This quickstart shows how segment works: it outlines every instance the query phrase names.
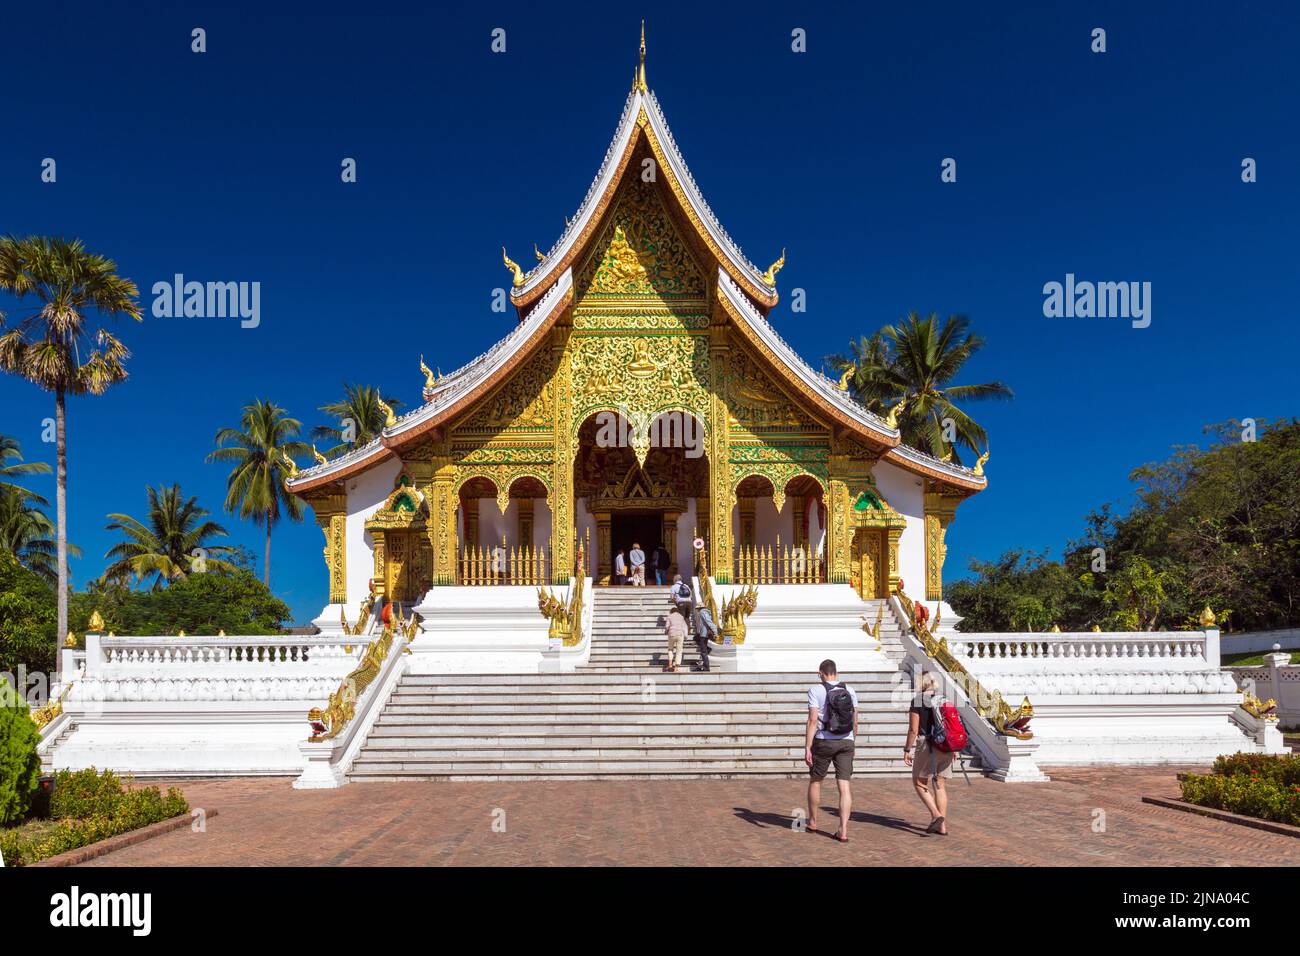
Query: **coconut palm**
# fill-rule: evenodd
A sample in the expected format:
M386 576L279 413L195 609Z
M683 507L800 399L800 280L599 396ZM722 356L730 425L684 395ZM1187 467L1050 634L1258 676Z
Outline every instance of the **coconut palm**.
M313 439L331 441L336 443L323 453L329 456L341 453L352 447L359 447L366 444L378 436L386 424L387 412L378 404L381 400L395 411L403 405L397 398L382 395L379 387L344 383L344 396L342 400L323 405L319 409L338 420L340 427L318 426L312 429L311 435Z
M44 500L33 494L22 495L0 486L0 551L8 551L24 566L36 573L52 585L56 584L58 576L56 563L57 547L55 526L41 509ZM69 542L68 553L75 557L81 557L81 550Z
M48 506L48 501L26 488L5 480L11 477L50 473L51 469L47 462L23 462L20 444L17 439L7 435L0 434L0 494L12 494L20 498L28 499L42 506ZM16 463L8 464L11 460Z
M111 514L107 530L123 532L125 539L107 552L105 557L113 561L103 572L106 580L145 579L153 575L155 590L194 571L232 572L235 566L217 557L232 552L231 546L209 544L210 539L228 535L222 526L206 518L209 512L197 504L197 497L183 498L178 484L147 488L148 512L144 523L126 514Z
M284 482L291 472L292 458L310 454L310 446L295 439L301 429L301 421L288 417L285 409L268 400L257 399L244 407L239 428L220 428L214 437L218 448L207 456L209 461L233 462L235 466L227 478L227 494L224 506L229 513L252 519L265 528L264 581L269 588L269 575L272 527L286 514L293 521L302 521L304 506L302 499L286 490Z
M855 369L848 386L870 410L895 418L904 443L939 458L960 460L958 448L966 448L977 453L988 444L986 431L955 403L1014 397L1010 388L1000 381L966 386L950 384L967 360L985 344L982 338L969 332L969 320L953 315L941 323L936 313L922 319L915 311L897 326L886 326L854 348L852 358L840 355L828 357L828 363L841 370ZM945 428L947 421L952 423L951 436Z
M142 320L136 284L118 275L114 261L87 251L81 241L36 236L20 239L9 235L0 239L0 287L22 301L31 295L39 305L29 314L16 319L8 330L0 331L0 367L54 393L56 430L57 606L58 636L67 633L67 513L66 396L101 393L127 377L125 362L130 355L124 344L102 327L93 330L87 321L89 313Z

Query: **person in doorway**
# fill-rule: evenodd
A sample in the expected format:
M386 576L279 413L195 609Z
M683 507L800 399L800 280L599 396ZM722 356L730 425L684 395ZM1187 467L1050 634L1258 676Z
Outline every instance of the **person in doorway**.
M661 543L656 546L653 552L652 558L654 566L654 572L656 584L661 586L666 583L668 572L671 565L671 559L665 546Z
M665 633L668 639L668 661L664 671L671 673L676 672L682 659L684 643L687 630L686 619L678 608L673 608L666 616Z
M628 557L630 561L632 582L633 586L645 587L646 559L645 553L641 548L639 542L634 542Z
M951 777L954 754L935 749L932 744L936 720L935 711L942 702L938 678L932 671L925 671L920 678L918 692L909 711L909 725L904 751L904 760L912 769L912 781L917 794L932 817L926 832L947 836L946 818L948 810L948 799L945 779Z
M818 832L818 813L821 795L821 785L830 765L834 763L839 794L839 823L837 838L840 842L848 842L847 830L852 808L851 785L854 751L854 740L858 722L858 698L852 688L838 681L837 666L833 660L827 659L819 666L819 683L810 688L807 696L808 714L805 742L805 762L810 769L808 792L808 832Z
M614 583L620 585L626 584L628 579L627 574L627 562L623 551L619 550L615 555L614 564Z
M718 641L718 633L708 606L698 605L694 607L692 619L694 630L694 639L700 655L700 662L691 669L701 672L709 672L710 668L709 653L710 655L709 641Z

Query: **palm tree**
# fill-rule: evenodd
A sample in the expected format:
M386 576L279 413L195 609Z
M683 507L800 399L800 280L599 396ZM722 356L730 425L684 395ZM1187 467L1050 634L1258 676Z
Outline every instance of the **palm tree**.
M292 458L310 453L310 446L293 438L301 431L301 422L287 416L286 410L268 400L257 399L244 407L239 428L220 428L214 437L218 448L208 456L208 460L234 462L235 466L227 480L226 510L243 518L250 518L265 527L264 582L268 587L272 528L284 514L294 521L303 520L304 502L285 488L284 481L291 474Z
M14 555L18 562L37 574L53 586L58 578L56 563L57 547L55 526L40 508L46 502L38 496L29 493L24 495L0 486L0 551L6 551ZM70 542L67 546L68 553L75 557L81 557L81 550Z
M328 440L338 443L325 451L325 455L333 455L366 444L378 436L387 423L387 412L378 404L381 400L395 410L402 406L402 402L394 397L382 396L379 387L344 383L344 399L321 406L319 410L337 419L341 426L351 423L353 435L349 443L344 427L318 426L312 429L311 438L319 440Z
M959 402L1012 398L1012 390L1000 381L967 386L950 384L966 361L985 344L982 338L969 332L969 320L953 315L941 324L936 313L922 318L914 311L898 326L885 326L877 334L854 345L852 358L840 355L828 357L828 363L842 371L854 370L848 384L854 393L872 412L888 415L896 421L904 443L936 457L959 460L958 448L967 448L978 454L982 444L987 449L987 432L954 403ZM946 434L945 423L952 422L951 441Z
M86 321L88 310L107 316L126 316L142 321L136 284L117 274L114 261L87 251L81 241L36 236L20 239L9 235L0 239L0 287L21 300L32 294L41 306L0 335L0 367L54 393L56 406L57 632L59 639L67 632L68 598L66 396L101 393L127 377L125 362L130 354L123 344L102 327L92 332Z
M148 513L145 523L124 514L111 514L107 530L123 532L125 539L107 552L105 557L113 560L102 576L107 580L124 580L133 576L138 582L154 574L153 589L188 575L193 570L200 570L196 550L203 549L201 570L229 573L235 570L235 566L212 555L227 554L233 550L230 546L208 544L210 538L227 536L225 528L210 520L203 520L210 512L197 505L194 495L183 500L178 483L170 486L147 487Z
M47 462L23 462L20 445L17 439L7 435L0 434L0 494L11 494L21 498L29 499L42 506L48 506L48 501L28 489L2 479L19 476L50 473L51 469ZM16 460L15 464L5 464L11 460Z

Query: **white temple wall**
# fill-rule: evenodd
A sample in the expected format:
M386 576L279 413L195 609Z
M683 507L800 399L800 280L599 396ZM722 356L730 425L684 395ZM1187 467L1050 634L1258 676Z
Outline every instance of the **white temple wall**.
M924 480L886 461L879 461L872 470L880 493L893 509L906 518L907 525L899 541L899 574L903 580L908 597L917 600L925 600L924 509ZM932 607L938 602L928 602Z
M346 555L347 567L347 604L350 619L355 620L357 607L368 594L368 583L374 572L373 541L364 526L392 492L402 466L400 459L392 458L373 466L347 483Z

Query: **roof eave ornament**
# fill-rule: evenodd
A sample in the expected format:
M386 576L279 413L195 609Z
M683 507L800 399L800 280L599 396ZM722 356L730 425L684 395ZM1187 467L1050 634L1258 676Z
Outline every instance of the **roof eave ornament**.
M769 266L763 276L764 283L770 288L775 289L776 279L776 275L785 266L786 251L784 247L779 258Z
M645 58L646 54L645 37L645 24L643 18L641 26L641 35L639 55L639 63L637 67L634 71L634 79L632 90L634 92L648 93L648 88L646 80Z
M525 280L524 273L521 267L509 257L503 245L502 252L504 266L513 273L513 287L517 289L521 287L525 284Z

